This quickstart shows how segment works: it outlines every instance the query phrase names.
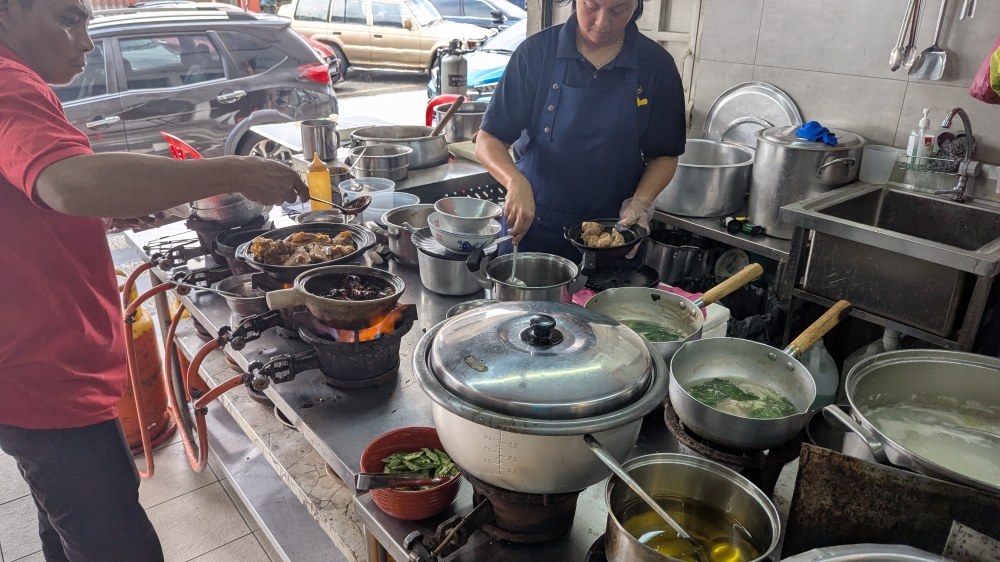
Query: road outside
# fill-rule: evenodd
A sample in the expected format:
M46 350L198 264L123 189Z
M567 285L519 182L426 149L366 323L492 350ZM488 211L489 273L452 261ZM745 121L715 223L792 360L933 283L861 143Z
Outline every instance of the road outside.
M347 80L335 86L338 97L341 117L362 116L375 117L399 125L423 125L427 101L426 88L428 77L426 73L401 71L357 69L353 68L348 71Z

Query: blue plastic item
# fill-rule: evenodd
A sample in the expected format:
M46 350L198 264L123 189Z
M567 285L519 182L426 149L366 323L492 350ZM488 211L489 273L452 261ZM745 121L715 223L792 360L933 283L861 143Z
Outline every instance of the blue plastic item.
M828 129L816 121L811 121L804 124L795 130L798 137L808 141L821 142L831 146L836 146L838 142L835 135Z

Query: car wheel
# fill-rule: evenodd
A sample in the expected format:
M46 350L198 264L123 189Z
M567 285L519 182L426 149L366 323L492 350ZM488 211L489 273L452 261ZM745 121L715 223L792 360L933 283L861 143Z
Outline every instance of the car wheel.
M336 55L339 62L339 67L341 80L346 80L347 76L347 71L350 65L346 55L337 43L328 43L329 47L333 50Z
M247 132L237 145L237 154L243 156L254 156L268 159L278 161L290 166L292 161L293 152L288 148L275 142L265 138L255 133Z

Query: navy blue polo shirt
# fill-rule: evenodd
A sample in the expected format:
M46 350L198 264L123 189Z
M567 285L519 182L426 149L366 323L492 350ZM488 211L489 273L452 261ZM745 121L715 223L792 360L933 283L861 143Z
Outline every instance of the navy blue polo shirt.
M565 24L550 27L526 39L512 55L483 119L481 128L506 143L514 145L516 155L523 155L527 142L527 132L535 135L549 88L549 81L557 58L570 58L562 83L570 87L595 88L624 84L626 69L636 68L639 91L636 97L647 101L638 108L639 145L646 160L683 154L686 138L685 103L682 82L672 57L663 47L640 33L634 22L626 28L622 50L613 61L598 70L580 54L576 46L577 19L574 13Z

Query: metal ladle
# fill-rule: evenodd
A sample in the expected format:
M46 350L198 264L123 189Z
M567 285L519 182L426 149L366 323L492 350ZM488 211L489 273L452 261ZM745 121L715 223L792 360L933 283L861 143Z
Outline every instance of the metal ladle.
M342 214L347 215L356 215L364 211L372 202L372 197L367 195L363 195L347 203L343 206L318 198L310 196L310 200L329 205L335 209L341 211Z
M526 283L515 277L516 271L518 247L518 244L513 244L512 264L512 268L511 273L509 277L506 281L506 284L514 286L523 288L527 287Z

